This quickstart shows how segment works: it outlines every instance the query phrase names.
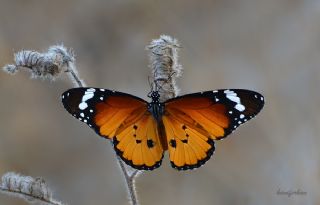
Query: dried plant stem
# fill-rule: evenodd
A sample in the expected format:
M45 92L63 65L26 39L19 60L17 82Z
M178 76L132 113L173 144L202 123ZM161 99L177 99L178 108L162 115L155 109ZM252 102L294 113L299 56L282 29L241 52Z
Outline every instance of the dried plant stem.
M129 167L118 157L115 158L117 159L121 172L122 170L123 175L125 179L126 186L129 193L130 201L132 205L138 205L137 194L135 190L135 186L134 185L135 181L135 177L138 175L139 171L140 170L136 170L130 171L130 167ZM67 69L69 70L65 71L70 73L68 76L71 81L78 87L82 87L86 84L85 83L79 76L76 68L74 63L72 62L70 62L69 67L72 67L72 69ZM111 144L112 146L112 141Z
M8 195L15 195L19 197L20 198L26 198L24 199L32 198L32 200L34 200L41 204L59 205L63 205L62 204L61 202L53 201L49 201L45 199L39 198L34 197L34 196L29 194L23 193L16 191L4 189L4 188L0 186L0 192L1 192ZM18 196L19 195L21 196Z
M84 81L84 80L81 79L78 75L77 69L75 65L74 61L70 62L69 61L68 68L66 71L70 80L72 81L75 86L80 87L85 87L86 85Z
M86 86L85 82L80 78L75 63L75 58L73 52L60 45L55 46L51 46L47 52L41 53L34 51L23 50L15 54L15 64L3 66L3 70L10 74L14 74L23 68L27 68L31 73L33 78L51 79L52 80L60 76L61 73L67 73L70 80L77 87L82 87ZM177 53L180 46L177 41L169 36L162 35L159 39L153 40L147 48L150 50L150 66L152 70L153 89L159 91L160 95L160 100L163 102L178 95L178 89L176 85L176 79L181 73L182 68L178 62L178 55ZM135 178L143 171L136 170L128 166L117 156L116 158L125 179L125 183L128 191L130 203L133 205L139 205L135 188ZM44 202L55 205L61 205L61 202L47 201L43 198L39 198ZM0 186L0 191L13 193L17 190L10 189L6 189ZM19 193L38 200L37 197L27 192Z
M135 177L138 175L139 171L140 170L136 170L130 171L130 167L128 167L118 156L116 157L119 164L120 170L121 170L124 177L128 192L129 192L130 201L132 205L138 205L137 195L134 184L135 182ZM82 87L82 84L84 84L84 81L80 79L77 73L78 72L72 72L71 75L68 75L70 79L74 82L77 82L78 87ZM111 144L112 146L112 141Z
M130 201L132 205L138 205L137 194L135 190L134 181L135 183L135 178L138 174L139 170L130 171L129 169L131 169L118 157L116 157L120 168L122 172L125 179L126 186L129 193ZM68 75L71 81L77 83L75 84L79 87L83 87L83 84L85 84L83 80L80 80L80 77L79 77L77 72L73 72L73 71L75 68L71 70L71 75ZM112 146L112 141L111 144Z
M119 157L117 157L120 168L121 169L125 179L126 185L127 183L127 188L129 195L131 204L134 205L138 205L137 192L136 194L135 185L135 177L138 175L139 171L140 170L136 170L129 174L125 164L123 162Z
M78 87L83 87L85 86L85 82L78 77L77 72L74 71L74 69L70 69L66 71L69 75L68 75L72 82ZM73 65L72 66L73 68Z

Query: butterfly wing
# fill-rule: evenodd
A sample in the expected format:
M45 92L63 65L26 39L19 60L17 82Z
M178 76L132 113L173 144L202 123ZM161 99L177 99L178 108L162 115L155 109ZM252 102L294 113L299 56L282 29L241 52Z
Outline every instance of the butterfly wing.
M262 95L256 92L242 89L230 89L228 90L219 90L190 94L169 100L165 104L165 113L163 117L163 122L167 138L170 160L173 167L181 170L197 168L203 164L210 158L214 151L214 140L219 140L225 138L239 126L245 122L253 118L264 107L264 99Z
M135 168L149 170L160 166L163 155L163 149L159 138L156 121L155 121L150 113L147 109L147 102L134 96L124 93L98 88L74 88L67 91L62 94L62 101L66 110L76 118L85 123L94 130L100 136L113 140L114 147L118 155L129 165Z

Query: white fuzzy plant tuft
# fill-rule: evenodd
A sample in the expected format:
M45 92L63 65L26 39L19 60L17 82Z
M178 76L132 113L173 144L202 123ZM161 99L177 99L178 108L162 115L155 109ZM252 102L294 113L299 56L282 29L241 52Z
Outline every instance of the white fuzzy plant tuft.
M48 79L52 81L60 77L63 73L67 73L69 78L75 87L85 87L85 82L79 76L75 63L75 56L71 49L67 49L62 45L56 45L50 47L47 52L42 53L30 50L23 50L15 53L14 64L10 64L3 67L4 71L10 74L15 74L22 69L30 70L32 78ZM178 61L178 51L180 47L176 39L166 35L161 35L159 39L154 40L146 47L150 52L150 67L152 70L152 81L153 89L157 89L160 94L160 99L162 102L178 95L178 88L176 85L176 78L180 76L182 68ZM0 189L2 193L7 194L25 199L31 202L35 202L45 204L61 205L63 204L52 199L52 195L43 179L22 176L14 173L8 173L3 176ZM134 169L128 166L118 157L116 157L120 168L123 174L128 192L129 200L132 205L139 205L135 185L135 179L142 171Z
M150 52L149 56L150 60L150 67L152 71L153 76L152 76L154 83L155 89L159 90L160 97L160 101L163 102L169 99L178 96L179 90L176 84L176 78L182 75L182 67L178 61L178 53L180 46L177 40L169 36L165 35L161 35L159 39L153 40L147 48Z
M23 50L15 53L14 58L15 64L9 64L3 67L4 71L10 74L15 74L23 68L25 68L31 72L31 77L36 78L54 80L59 77L65 72L69 74L75 86L85 86L83 81L80 79L76 79L73 77L78 75L77 70L75 66L75 57L73 52L71 49L67 49L62 45L56 45L50 47L47 52L40 53L36 51L30 50Z
M2 176L0 184L0 192L13 196L21 198L31 203L38 204L62 205L62 203L54 199L53 199L51 190L48 187L44 179L40 178L33 178L29 176L23 176L13 172L8 172Z

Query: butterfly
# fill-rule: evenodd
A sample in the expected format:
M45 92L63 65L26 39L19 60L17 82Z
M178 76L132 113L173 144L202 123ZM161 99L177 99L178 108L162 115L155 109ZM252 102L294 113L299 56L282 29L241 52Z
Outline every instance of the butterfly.
M66 110L76 118L85 123L90 127L99 135L104 138L110 139L118 156L127 164L136 169L143 170L151 170L160 167L165 151L169 151L169 157L172 167L179 170L185 170L197 168L204 164L211 157L215 150L215 140L220 140L226 137L242 124L256 116L264 106L264 97L260 94L253 91L241 89L225 89L188 94L168 100L163 103L159 101L160 96L158 91L152 91L149 96L151 99L151 103L132 95L100 88L82 87L68 90L62 94L62 102Z

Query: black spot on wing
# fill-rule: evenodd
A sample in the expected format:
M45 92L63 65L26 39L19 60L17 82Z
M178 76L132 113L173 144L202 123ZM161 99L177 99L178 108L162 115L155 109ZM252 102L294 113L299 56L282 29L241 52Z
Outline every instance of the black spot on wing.
M147 142L148 149L149 148L153 148L154 146L154 141L152 139L148 139Z
M136 169L141 170L145 170L150 171L157 168L161 166L162 160L164 155L162 153L162 156L160 160L156 162L155 163L153 166L141 165L134 165L132 161L133 160L129 160L123 157L123 152L117 148L117 146L119 143L119 141L114 137L112 142L117 155L128 165Z
M169 145L174 148L176 147L176 140L175 139L171 139L169 142Z

